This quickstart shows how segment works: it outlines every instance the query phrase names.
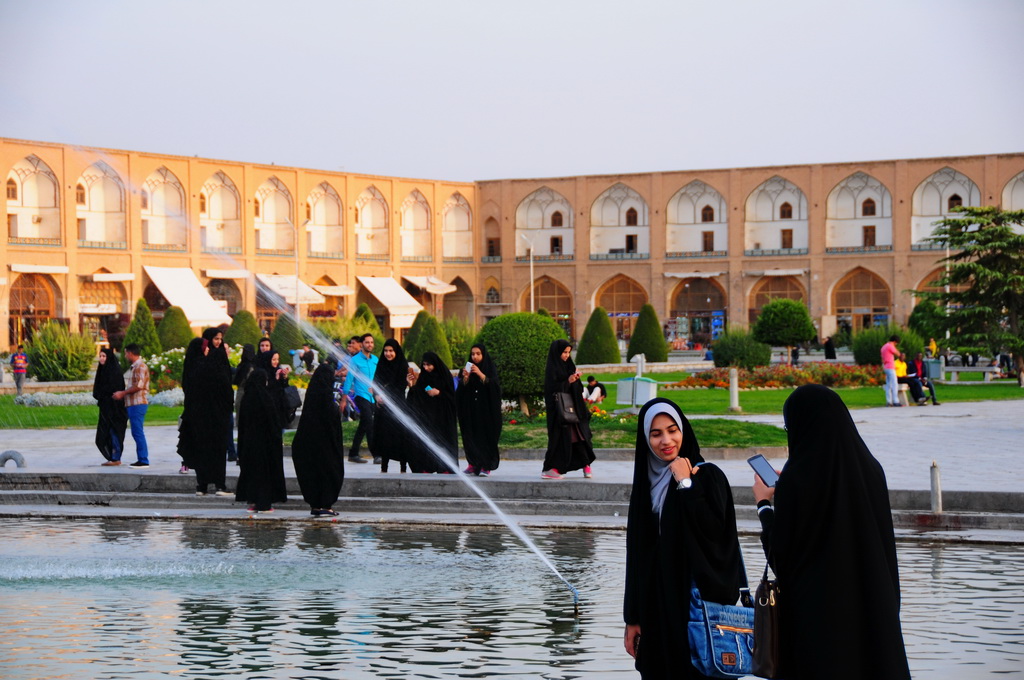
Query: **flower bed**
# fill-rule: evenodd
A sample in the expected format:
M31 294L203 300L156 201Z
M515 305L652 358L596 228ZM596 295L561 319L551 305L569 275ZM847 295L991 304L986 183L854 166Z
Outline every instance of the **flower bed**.
M849 365L826 362L812 362L795 367L783 365L759 367L751 371L739 369L739 389L774 388L784 388L795 387L806 384L820 384L832 387L847 387L876 386L884 384L884 374L879 366L865 366ZM729 369L724 367L693 374L680 381L666 385L667 389L678 388L729 388Z
M91 392L61 393L34 392L15 397L14 403L18 405L33 407L60 406L96 406L97 402L92 396Z

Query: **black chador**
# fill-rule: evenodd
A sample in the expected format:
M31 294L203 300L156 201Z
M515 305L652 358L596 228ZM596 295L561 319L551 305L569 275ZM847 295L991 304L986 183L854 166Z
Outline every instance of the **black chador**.
M123 448L128 419L125 405L123 400L116 401L112 398L113 392L125 390L125 384L116 355L111 348L105 348L100 351L105 356L104 363L99 366L96 373L92 395L97 401L99 413L95 442L102 455L108 460L119 459Z
M569 383L569 377L577 371L571 356L563 361L562 354L571 346L566 340L556 340L550 346L545 371L544 392L548 438L548 448L545 455L543 470L556 470L561 473L577 470L590 465L596 458L591 444L592 436L589 424L590 412L582 396L582 383L579 379ZM579 421L578 425L565 423L559 415L559 409L556 399L557 392L571 395Z
M312 376L305 395L302 412L292 446L292 459L301 491L306 502L314 515L330 514L333 504L337 502L344 479L342 431L340 412L334 397L334 363L326 362L319 365Z
M187 347L183 369L184 408L179 433L178 452L185 464L196 472L197 492L205 494L211 484L221 491L225 490L226 462L226 443L230 435L233 401L232 378L225 345L214 346L214 338L221 333L216 327L205 330L202 338L194 338Z
M425 352L421 364L422 369L415 383L410 387L407 402L420 426L436 445L441 446L441 451L437 452L419 437L410 437L409 465L412 472L452 472L458 465L458 435L454 383L450 370L434 352ZM439 394L431 395L428 389L437 390ZM438 455L445 456L443 461Z
M496 469L499 465L499 450L498 443L502 428L501 389L495 365L482 344L474 344L471 350L471 361L483 374L483 378L474 371L460 373L460 383L456 394L459 422L465 454L471 472L478 474ZM477 355L480 361L472 360Z
M256 511L268 511L275 502L287 501L283 464L282 426L280 413L268 389L268 375L262 368L254 368L246 380L245 391L239 410L238 427L238 445L240 472L235 500L248 503Z
M406 469L410 434L406 426L399 422L396 412L405 407L405 398L409 366L401 346L393 337L385 342L374 376L374 382L378 397L374 419L374 439L372 448L375 454L381 457L381 470L387 472L391 460L399 461L402 472ZM391 352L395 353L392 359L387 359Z

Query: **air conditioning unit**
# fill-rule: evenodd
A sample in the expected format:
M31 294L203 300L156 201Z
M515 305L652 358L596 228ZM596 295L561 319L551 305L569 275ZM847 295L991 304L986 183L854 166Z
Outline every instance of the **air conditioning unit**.
M40 224L43 220L42 221L42 216L37 215L33 215L31 219L32 223L35 224Z
M215 227L218 230L222 230L225 228L225 224L223 223L217 223L216 222Z

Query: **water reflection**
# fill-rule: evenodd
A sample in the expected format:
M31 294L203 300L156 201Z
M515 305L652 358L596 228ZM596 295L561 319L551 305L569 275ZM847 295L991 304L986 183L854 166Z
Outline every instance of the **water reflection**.
M63 522L27 519L8 521L0 554L0 586L4 593L0 624L8 634L0 638L0 677L50 678L247 677L327 678L350 677L409 678L635 678L628 659L621 650L621 596L624 554L622 532L534 531L543 550L581 590L581 613L577 619L562 585L508 532L470 528L401 530L377 526L355 527L322 522L301 524L110 520ZM1024 597L1018 585L1024 554L1012 547L900 544L904 628L914 677L957 678L1018 673L1024 664ZM743 547L751 580L758 578L764 562L756 539L745 538Z

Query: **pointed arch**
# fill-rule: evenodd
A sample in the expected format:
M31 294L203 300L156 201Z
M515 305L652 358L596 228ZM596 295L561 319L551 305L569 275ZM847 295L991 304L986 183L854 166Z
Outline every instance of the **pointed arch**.
M242 254L242 244L241 196L235 184L226 172L219 170L204 182L200 190L200 225L203 252L214 253Z
M849 176L833 187L826 200L826 252L837 253L876 251L887 251L892 249L892 197L887 187L871 175L858 171Z
M1001 205L1003 210L1007 211L1024 210L1024 170L1010 179L1003 188Z
M389 242L389 211L388 204L383 195L374 185L370 185L360 193L356 200L355 207L356 256L374 259L385 259L390 251Z
M406 261L431 261L432 254L431 209L426 197L417 189L413 189L404 199L400 209L401 223L400 230L402 259Z
M839 326L854 332L870 327L889 324L892 314L892 292L882 277L863 267L857 267L838 279L832 289L831 304Z
M450 284L455 286L456 290L444 297L443 309L445 318L459 318L470 324L474 318L474 294L467 282L461 276L457 276L451 280Z
M207 283L207 288L211 298L225 303L225 311L229 316L234 317L239 310L244 308L244 299L235 281L228 279L212 279Z
M755 323L760 315L762 309L771 299L790 299L802 302L806 301L806 290L798 278L794 276L762 276L755 284L751 290L748 304L749 324Z
M462 260L472 258L473 254L472 221L472 212L468 201L458 192L454 192L447 200L442 209L442 257L447 259Z
M344 257L344 209L340 195L329 182L324 181L312 189L306 199L307 218L309 222L306 228L308 235L308 252L310 256L340 259Z
M85 169L78 179L76 185L76 220L78 243L79 247L122 248L127 247L125 201L125 187L118 173L103 161L98 161ZM81 201L77 199L77 193L81 193Z
M941 247L925 240L933 234L935 222L951 215L952 207L959 205L970 206L981 206L981 193L975 182L959 171L947 166L926 177L915 189L912 200L911 233L913 250L926 250Z
M535 310L543 308L548 310L553 319L563 327L570 338L574 338L574 320L573 297L568 287L550 276L544 275L539 277L534 281L532 286L534 298ZM531 302L531 287L527 286L520 298L520 310L529 311Z
M710 185L700 180L693 180L678 190L669 200L667 206L666 257L675 258L704 254L725 255L728 241L728 207L724 196Z
M677 334L683 339L704 345L708 343L724 329L728 302L728 294L719 282L712 277L690 277L682 280L677 284L670 297L670 315L676 319Z
M642 305L648 302L649 297L642 285L626 275L620 274L611 278L599 287L595 296L595 303L606 310L611 320L617 338L626 340L630 338Z
M14 163L7 176L7 193L8 237L10 243L30 243L50 245L62 245L59 191L60 184L55 174L45 162L34 153Z
M175 174L165 166L161 166L147 177L139 191L146 192L147 200L146 207L140 207L143 244L144 249L159 250L186 251L187 246L187 225L185 205L185 192L182 184Z
M16 345L30 340L39 327L47 321L63 316L63 298L60 287L49 274L22 273L11 284L9 303L10 342Z
M600 194L591 206L590 259L648 259L650 251L649 228L649 209L646 201L638 192L622 183L617 183Z
M806 195L798 186L777 174L756 187L747 197L745 216L745 249L747 255L774 254L806 254L808 246L808 212Z

